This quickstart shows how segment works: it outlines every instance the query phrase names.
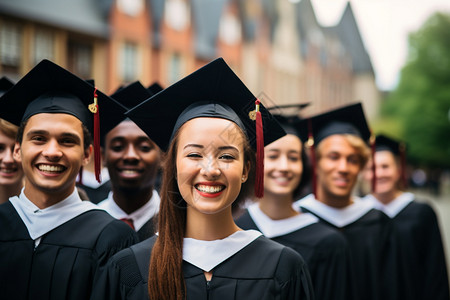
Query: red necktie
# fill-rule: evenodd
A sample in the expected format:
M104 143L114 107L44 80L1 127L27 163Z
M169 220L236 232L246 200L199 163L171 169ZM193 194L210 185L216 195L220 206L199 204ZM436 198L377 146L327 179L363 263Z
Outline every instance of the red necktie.
M135 230L134 224L133 223L133 219L129 218L121 218L120 220L124 222L128 225L134 230Z

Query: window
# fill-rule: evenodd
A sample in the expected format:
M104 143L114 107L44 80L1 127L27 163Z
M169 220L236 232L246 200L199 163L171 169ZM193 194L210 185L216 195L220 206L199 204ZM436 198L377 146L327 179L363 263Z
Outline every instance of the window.
M20 59L22 51L22 31L20 26L9 22L4 22L0 28L0 60L2 67L2 73L18 73L20 65Z
M138 68L139 64L138 59L138 48L136 44L128 42L126 42L122 45L122 49L120 59L120 73L121 77L124 82L131 82L137 78L139 72Z
M68 47L69 55L69 60L68 64L69 70L77 75L82 78L88 79L92 78L92 66L93 46L90 44L85 42L81 42L73 40L69 40L69 49Z
M34 42L34 46L35 50L33 54L31 54L35 56L33 60L35 64L39 63L42 59L46 59L53 60L54 58L54 40L53 35L51 32L43 30L37 30L35 35Z

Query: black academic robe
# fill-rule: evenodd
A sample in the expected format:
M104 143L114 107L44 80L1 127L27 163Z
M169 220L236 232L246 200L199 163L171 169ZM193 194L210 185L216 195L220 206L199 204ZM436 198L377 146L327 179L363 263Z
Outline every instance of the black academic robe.
M264 299L314 299L308 270L302 258L294 251L290 249L261 236L232 256L217 266L212 270L213 276L211 281L207 282L204 275L203 270L183 260L183 270L188 300L197 300L206 299L210 300L231 299L259 300ZM148 272L151 250L157 238L155 236L120 252L111 259L107 267L94 291L92 299L148 299L147 284Z
M327 299L334 300L347 300L356 299L354 293L352 284L353 280L351 272L350 255L349 248L343 234L319 222L314 223L292 232L284 235L271 238L272 240L289 247L293 249L303 257L308 267L310 273L316 300L323 300ZM250 229L259 230L247 209L242 216L236 220L236 224L241 228L246 230Z
M97 204L107 198L109 193L111 190L111 182L108 180L98 187L97 188L93 188L85 185L81 185L77 184L77 187L81 187L86 193L89 199L92 203Z
M152 236L156 233L157 225L157 215L148 220L137 232L137 236L138 234L139 241L143 241L148 238Z
M398 245L397 260L400 264L399 271L399 298L404 299L418 300L433 299L447 300L450 299L448 277L445 258L441 236L436 216L432 208L428 204L412 201L400 212L392 219L394 227L395 239Z
M10 300L35 299L43 300L48 299L60 300L81 299L89 299L92 289L96 282L108 259L118 251L137 242L137 236L131 228L122 222L113 218L103 210L90 210L59 226L46 234L42 237L39 245L35 249L35 243L30 237L26 227L11 203L11 201L0 205L0 299Z
M395 287L395 276L397 273L397 268L395 258L395 247L391 244L391 240L392 225L389 217L380 211L372 209L360 218L352 223L340 228L324 219L319 215L301 206L302 211L311 213L318 217L322 223L342 232L347 240L350 250L351 257L352 273L355 279L354 285L357 299L372 300L397 299L396 291L392 289L392 282Z

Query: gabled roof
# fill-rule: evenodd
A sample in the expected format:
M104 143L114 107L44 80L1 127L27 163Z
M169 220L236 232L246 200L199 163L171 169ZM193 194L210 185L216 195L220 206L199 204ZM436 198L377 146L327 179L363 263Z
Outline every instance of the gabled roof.
M357 25L355 17L352 9L349 2L346 7L339 23L335 26L330 28L332 30L336 32L349 53L350 53L352 59L353 71L356 73L366 73L368 72L373 73L373 67L370 58L366 49Z
M0 0L0 11L9 15L53 26L64 28L68 30L91 35L103 38L107 38L109 30L107 20L103 15L98 3L94 0L12 0Z

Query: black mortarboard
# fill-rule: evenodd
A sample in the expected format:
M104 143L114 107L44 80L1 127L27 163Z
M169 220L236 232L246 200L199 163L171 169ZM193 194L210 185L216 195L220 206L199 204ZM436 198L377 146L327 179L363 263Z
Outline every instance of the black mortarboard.
M14 83L5 76L4 75L1 79L0 77L0 96L1 96L12 87L14 86Z
M260 113L255 113L255 101L260 103L222 58L215 60L160 92L126 113L137 125L141 127L158 146L166 151L173 135L180 126L191 119L202 117L222 118L234 122L245 132L252 147L257 150L257 180L256 189L260 189L258 181L263 161L261 153L265 144L268 144L285 135L284 131L263 105L258 105ZM264 129L260 128L256 130L257 122L254 121L261 116ZM259 138L263 131L264 138Z
M371 132L367 123L361 103L356 103L342 107L320 114L311 117L303 120L300 127L301 131L302 139L313 138L315 145L319 144L326 137L336 134L349 134L357 136L363 139L368 144L371 136Z
M375 145L375 151L388 151L392 152L396 156L400 155L401 152L405 150L405 143L401 142L382 134L380 134L376 136Z
M275 117L287 134L292 134L297 136L301 139L300 132L298 127L300 123L301 119L299 115L300 111L310 105L308 101L307 103L303 103L283 105L278 105L266 108L274 117Z
M100 151L98 143L101 134L110 130L106 121L103 125L104 120L124 110L111 98L99 91L93 86L87 82L61 67L48 60L43 60L37 65L0 98L0 104L2 108L0 111L0 117L18 126L32 116L41 113L63 113L72 115L79 119L89 130L93 134L94 144L94 154L96 165L100 162ZM96 169L97 178L99 181L99 165Z
M157 82L154 82L154 83L150 85L147 89L152 95L154 95L158 93L163 90L162 86Z

